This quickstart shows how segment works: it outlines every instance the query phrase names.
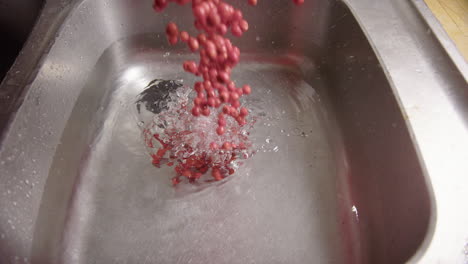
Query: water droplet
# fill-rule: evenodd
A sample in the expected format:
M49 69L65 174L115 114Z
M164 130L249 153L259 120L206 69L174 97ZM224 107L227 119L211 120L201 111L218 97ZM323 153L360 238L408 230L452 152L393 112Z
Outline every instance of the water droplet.
M273 140L269 138L268 137L265 141L268 143L271 143Z
M163 54L163 57L166 58L169 56L170 56L170 52L167 52Z
M273 149L274 152L278 152L279 151L279 147L277 146L276 145Z
M356 220L359 222L359 216L358 211L355 205L353 205L351 209L351 210L355 215Z

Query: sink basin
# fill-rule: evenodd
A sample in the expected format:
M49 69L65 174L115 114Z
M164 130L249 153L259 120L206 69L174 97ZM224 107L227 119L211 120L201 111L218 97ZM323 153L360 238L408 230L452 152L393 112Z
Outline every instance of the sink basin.
M426 137L411 109L425 106L409 104L408 88L416 79L401 80L389 54L402 45L412 52L412 40L403 34L400 41L386 47L376 31L389 28L373 14L384 16L388 13L366 4L366 0L334 1L324 0L308 1L299 8L284 0L260 1L256 9L239 2L251 29L235 42L242 51L241 63L232 74L238 84L250 83L255 91L245 102L265 115L255 131L255 140L268 146L248 160L235 175L201 190L189 191L171 186L172 169L154 169L146 152L133 114L135 98L154 79L181 79L185 85L191 85L196 79L182 70L182 61L195 57L181 45L169 46L164 36L165 26L170 20L192 32L190 9L171 6L162 14L153 13L150 0L50 1L43 9L49 14L39 25L37 34L48 28L46 40L36 56L43 56L31 70L30 84L23 86L24 94L17 109L9 111L0 151L0 254L7 262L58 263L400 263L421 259L430 245L436 224L436 200L431 184L432 171L426 162L432 157L430 137ZM458 96L448 109L465 109L466 96L459 87L463 87L463 78L448 56L440 56L439 63L449 66L454 77L446 79ZM445 77L422 69L414 78ZM402 6L385 0L390 14ZM406 25L405 20L387 20L395 23L392 28ZM454 125L452 132L463 131L463 126ZM401 68L418 62L418 57ZM420 17L413 11L409 17Z

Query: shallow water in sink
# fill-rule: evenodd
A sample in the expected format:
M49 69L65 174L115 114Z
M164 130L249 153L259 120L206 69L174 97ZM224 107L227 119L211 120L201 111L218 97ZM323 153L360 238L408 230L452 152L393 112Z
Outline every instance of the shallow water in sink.
M63 170L72 171L70 165L79 167L65 226L63 261L81 263L96 261L101 263L116 262L209 263L218 262L229 263L274 262L303 263L318 257L328 263L339 263L343 261L343 237L340 230L343 221L350 222L354 219L340 219L338 203L337 171L326 125L321 121L323 109L314 88L304 81L300 70L291 59L244 55L244 63L235 70L233 77L237 82L250 84L255 88L252 95L245 100L245 104L266 113L251 136L259 148L259 152L240 167L236 174L223 181L197 191L195 186L182 184L173 189L170 178L176 175L171 168L154 168L145 148L132 109L136 97L152 79L182 79L188 84L194 80L181 71L181 64L188 56L181 54L168 54L151 47L151 38L147 36L147 43L141 39L124 41L115 44L101 58L95 69L96 74L84 90L71 117L60 146L56 153L50 177L59 177ZM103 75L101 69L109 65L113 52L124 48L127 52L121 63L114 63ZM69 164L64 158L72 149L79 158L79 164ZM87 139L77 140L76 135L88 135ZM99 108L85 110L92 104ZM79 149L83 142L88 147ZM94 104L89 100L100 100ZM99 93L105 94L101 99Z

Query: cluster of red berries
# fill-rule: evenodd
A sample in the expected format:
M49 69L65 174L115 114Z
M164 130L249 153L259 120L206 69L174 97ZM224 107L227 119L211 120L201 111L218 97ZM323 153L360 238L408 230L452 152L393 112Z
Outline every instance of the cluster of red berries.
M154 0L154 9L158 12L162 11L170 1L183 5L192 2L192 10L195 20L194 25L201 33L196 36L191 36L185 31L180 31L175 23L171 22L167 25L166 34L169 42L174 45L180 40L186 43L192 52L199 52L200 58L199 65L194 61L184 61L183 66L184 70L203 78L203 81L195 83L194 88L197 93L191 113L195 116L209 116L211 112L210 108L218 108L224 106L218 116L218 126L216 130L217 134L222 136L225 132L226 116L234 118L240 126L246 125L247 108L241 107L239 100L241 96L251 94L251 87L247 84L237 88L231 77L231 70L239 63L240 52L239 48L233 45L231 41L224 36L230 30L233 35L238 37L248 30L249 26L247 21L243 17L242 11L221 0ZM257 0L247 0L252 5L257 5ZM302 4L304 0L293 0L297 4Z
M219 112L216 133L222 136L226 131L227 117L233 118L240 126L244 126L249 112L247 108L241 107L240 98L251 93L251 88L248 84L238 87L231 79L231 71L238 64L240 57L240 50L228 38L224 37L229 31L235 36L239 37L248 30L249 24L243 17L242 11L236 8L222 0L154 0L153 8L157 12L162 12L170 2L175 2L180 5L185 5L191 2L193 15L195 19L194 26L201 32L196 36L190 36L188 32L179 30L176 24L171 21L166 28L166 34L170 44L175 45L180 41L186 43L192 52L198 52L200 57L198 65L195 61L184 61L183 66L184 70L197 76L201 76L204 80L194 83L194 89L197 93L191 113L195 116L210 116L212 109L223 108ZM220 149L231 150L237 148L229 142L225 142L220 146L213 142L209 145L212 150ZM219 169L213 170L212 174L215 179L219 179ZM249 4L253 6L257 5L257 0L248 0ZM305 0L292 0L296 5L302 4Z

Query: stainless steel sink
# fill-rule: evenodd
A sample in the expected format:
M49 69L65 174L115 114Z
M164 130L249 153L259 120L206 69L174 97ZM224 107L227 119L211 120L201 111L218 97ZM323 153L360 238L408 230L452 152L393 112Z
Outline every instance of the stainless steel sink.
M165 24L170 20L191 29L190 9L171 6L164 14L154 14L150 0L96 0L72 1L48 0L27 45L0 87L11 98L0 103L4 119L0 156L0 263L347 263L462 262L468 235L468 213L462 207L468 186L466 160L468 156L468 110L467 66L420 1L324 0L307 1L300 9L285 0L261 1L256 9L239 2L252 27L243 38L235 40L243 52L240 65L233 74L237 83L251 83L255 90L246 103L265 115L252 136L258 144L267 140L271 144L247 161L232 177L197 191L189 185L173 188L170 184L171 170L154 168L144 148L132 110L136 97L152 79L182 79L187 86L195 79L182 71L181 62L194 57L181 46L169 47L164 35Z

